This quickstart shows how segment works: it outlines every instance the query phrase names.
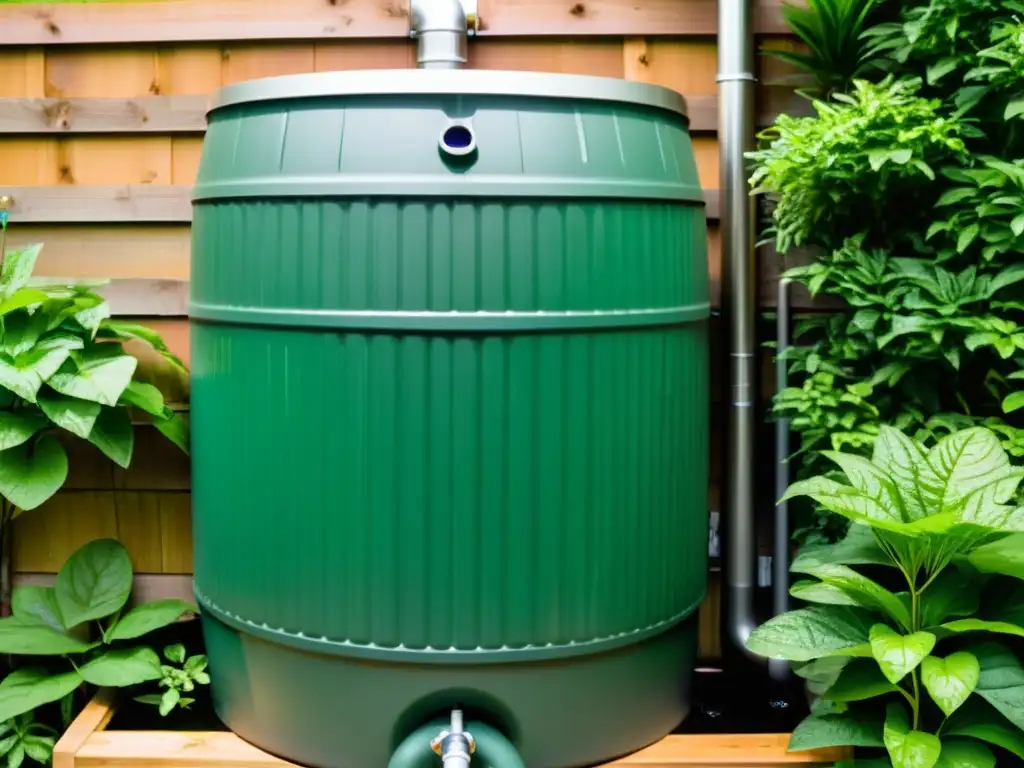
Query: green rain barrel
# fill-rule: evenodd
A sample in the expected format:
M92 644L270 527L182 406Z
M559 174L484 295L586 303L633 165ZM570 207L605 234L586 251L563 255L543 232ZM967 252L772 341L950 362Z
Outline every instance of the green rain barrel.
M193 497L196 596L201 607L218 714L242 738L294 762L326 768L382 768L407 735L456 706L507 735L530 768L592 765L643 747L669 733L687 714L698 610L706 584L709 296L704 207L682 97L658 87L605 78L487 71L398 70L289 76L235 84L220 91L212 103L195 194L191 278Z

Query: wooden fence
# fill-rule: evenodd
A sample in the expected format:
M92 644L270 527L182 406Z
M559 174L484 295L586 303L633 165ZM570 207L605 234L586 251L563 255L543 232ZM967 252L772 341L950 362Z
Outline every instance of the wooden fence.
M39 271L52 275L113 279L107 289L115 314L133 316L160 331L180 357L189 358L186 312L189 264L189 191L199 163L207 96L219 86L251 78L312 71L413 67L415 50L408 38L407 6L400 0L166 0L136 3L0 5L0 193L14 197L8 245L45 241ZM602 75L655 83L683 93L689 104L698 169L708 203L710 266L716 304L719 274L716 49L716 3L712 0L587 0L480 0L481 33L469 42L469 67ZM142 429L131 470L114 469L91 446L75 446L68 487L46 506L18 519L13 562L19 583L46 581L75 547L96 536L119 536L132 553L142 589L152 596L187 591L191 566L188 461L151 429ZM767 125L779 111L806 110L805 103L777 82L786 70L772 59L762 57L757 119ZM764 47L791 47L775 0L760 0L754 25ZM717 655L716 599L705 610L704 655ZM776 259L762 259L762 281L768 287L777 273Z

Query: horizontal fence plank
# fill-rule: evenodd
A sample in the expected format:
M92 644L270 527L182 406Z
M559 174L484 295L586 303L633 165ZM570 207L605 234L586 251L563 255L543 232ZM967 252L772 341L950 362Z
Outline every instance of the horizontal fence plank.
M34 135L45 134L150 134L203 133L206 128L205 111L210 98L205 95L157 96L133 98L0 98L0 134ZM758 125L770 125L780 113L798 115L808 113L810 103L789 89L767 88L759 92ZM684 95L688 105L691 131L701 133L715 132L718 128L718 97L713 95L698 95L688 96Z
M0 195L8 195L13 201L10 211L12 223L41 224L140 223L190 223L192 216L190 197L192 188L187 185L107 185L89 186L58 185L52 186L0 187ZM708 220L716 220L720 217L719 190L704 190L707 207L706 213Z
M0 45L111 44L251 40L323 40L353 38L408 38L408 0L245 0L163 0L159 2L50 4L0 4ZM479 12L480 36L709 36L717 33L717 3L713 0L649 0L643 4L628 0L481 0ZM787 32L779 10L780 0L756 0L753 27L758 34L774 34Z
M136 573L134 578L131 599L134 604L146 603L173 598L194 602L194 594L192 590L193 577L191 575ZM54 586L56 573L45 573L26 572L12 574L13 587L28 586Z
M0 195L11 197L10 218L13 223L47 224L98 223L186 223L191 221L191 187L186 185L136 184L132 185L64 185L0 187Z
M205 95L170 95L133 98L85 98L71 99L49 98L0 98L0 134L151 133L203 133L207 127L205 114L209 97Z
M127 278L112 281L98 288L97 292L106 298L115 317L182 317L188 314L189 283L183 280L171 279L137 279Z

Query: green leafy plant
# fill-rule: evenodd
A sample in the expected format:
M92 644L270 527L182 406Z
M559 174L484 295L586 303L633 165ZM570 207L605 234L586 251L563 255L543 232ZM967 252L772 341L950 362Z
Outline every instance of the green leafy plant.
M52 752L58 737L57 731L42 723L37 722L32 713L25 713L0 724L0 755L6 768L19 768L27 758L47 766L52 760Z
M150 414L156 428L185 451L189 450L187 424L167 406L158 388L137 378L137 360L122 349L125 341L140 340L150 345L182 372L185 368L154 331L136 324L112 320L107 300L93 291L97 284L70 284L31 278L42 244L7 251L0 266L0 495L4 500L1 524L49 499L66 481L69 461L59 437L64 435L89 441L122 468L130 465L134 443L131 408Z
M825 453L841 470L844 481L825 475L794 482L785 498L807 496L853 523L843 541L807 549L792 563L792 572L807 577L793 584L790 592L811 606L779 615L754 631L747 644L754 653L799 663L798 671L820 697L812 712L793 733L790 750L841 745L885 749L893 768L991 768L996 763L991 744L1024 758L1024 665L994 637L1024 637L1024 581L1003 582L1002 577L1024 579L1024 509L1010 503L1024 472L1011 464L995 432L975 426L945 435L930 450L896 428L882 425L871 458L844 452Z
M876 0L811 0L805 5L783 4L781 11L785 22L807 48L807 53L767 50L769 54L813 75L819 95L826 95L834 91L847 91L855 79L862 78L869 70L880 65L873 42L865 36L871 14L877 4Z
M177 599L160 600L125 610L133 583L132 565L123 544L111 539L100 539L84 545L71 556L58 573L55 587L17 587L13 594L13 615L0 620L0 653L14 655L21 663L31 658L31 665L20 665L0 682L0 722L32 711L45 704L67 698L84 683L105 687L126 687L164 679L166 673L155 650L137 643L140 637L170 624L197 608L191 604Z
M162 676L158 683L159 687L167 689L161 694L145 694L135 698L137 702L158 706L161 715L165 716L176 707L187 709L196 699L181 695L193 692L197 685L209 685L210 677L206 670L209 664L206 655L194 655L186 658L186 648L181 644L175 644L163 648L163 655L169 663L161 666Z
M940 115L941 102L919 96L920 82L887 78L878 84L856 80L850 94L834 94L831 101L814 101L817 117L792 117L783 115L760 135L767 145L749 155L755 164L751 180L754 194L766 194L773 203L773 231L778 250L783 254L793 246L808 244L837 249L850 237L862 235L866 218L881 226L907 223L898 218L920 216L918 208L933 202L921 182L935 180L937 167L966 159L966 148L958 121Z
M1016 257L1024 248L1024 92L1024 5L1017 0L908 0L902 3L880 3L874 18L891 17L862 34L880 63L864 70L850 91L817 102L817 117L783 118L762 135L765 144L753 155L753 187L768 201L774 245L788 259L798 246L801 264L786 271L788 277L842 310L798 321L797 345L786 352L792 386L775 397L774 414L786 417L799 437L797 477L821 473L821 459L810 451L823 443L868 455L881 425L894 426L928 446L953 430L982 426L995 430L1013 462L1024 463L1024 394L1024 270ZM796 504L797 515L815 512L797 531L798 542L833 540L846 529L844 522L812 501ZM827 62L817 66L828 76Z

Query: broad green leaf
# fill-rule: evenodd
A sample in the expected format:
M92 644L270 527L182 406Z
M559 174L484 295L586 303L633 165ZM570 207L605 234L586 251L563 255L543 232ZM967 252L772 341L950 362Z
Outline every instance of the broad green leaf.
M47 294L39 290L31 288L21 288L13 294L0 301L0 316L5 316L15 311L24 309L35 304L39 304L45 302L48 298Z
M0 385L21 398L31 403L35 403L37 394L44 380L31 368L21 368L14 364L9 357L3 355L0 359Z
M0 619L0 653L26 655L63 655L71 653L79 653L89 650L93 645L51 628L34 617L13 616Z
M83 439L87 439L100 413L102 406L98 403L53 393L39 396L37 400L39 406L49 419L60 427Z
M900 635L884 624L875 624L870 629L870 644L872 654L886 678L893 683L897 683L918 666L934 647L937 638L932 633L921 631L906 635Z
M843 471L852 486L875 501L885 509L887 517L896 521L904 521L903 505L897 485L885 472L866 458L853 454L825 450L822 454L837 464Z
M957 711L956 718L950 720L945 733L950 736L966 736L993 744L1009 751L1024 761L1024 734L1010 723L990 705L975 697Z
M82 682L81 676L74 670L60 674L52 675L41 669L31 668L23 668L10 673L0 684L0 722L35 709L41 706L61 699L79 687Z
M34 312L20 311L8 314L3 317L3 326L2 343L0 343L0 350L9 355L15 357L28 351L34 347L40 336L48 330L49 317L45 309L48 304L44 303L41 307L37 308Z
M133 580L132 566L127 551L121 543L112 539L99 539L88 543L76 551L61 568L56 581L56 594L65 625L70 628L86 621L99 619L111 615L122 608L128 600Z
M1004 413L1009 414L1024 407L1024 391L1016 391L1007 396L1002 402L1002 409Z
M980 663L981 673L976 693L994 707L1019 729L1024 730L1024 668L1014 654L1002 645L989 642L970 648Z
M891 512L883 504L853 487L839 483L823 476L818 476L802 481L798 481L790 486L782 500L786 500L800 496L808 496L830 511L848 518L856 522L865 522L875 527L896 530L905 528L901 518L892 516Z
M1007 622L995 621L989 621L978 619L962 619L942 624L941 628L957 633L980 631L1024 637L1024 628Z
M877 663L872 659L854 659L843 668L835 682L822 694L826 699L843 702L850 702L859 701L884 695L899 690L897 686L889 682L882 674Z
M0 269L0 299L5 299L11 297L28 283L43 245L39 243L19 248L8 250L4 255L2 269Z
M23 740L22 744L28 757L35 761L44 765L49 765L52 759L52 752L54 745L54 737L29 736Z
M939 762L935 764L937 768L995 768L996 760L990 749L984 745L973 741L957 740L943 741Z
M931 697L943 712L948 716L958 709L967 699L976 687L980 678L980 666L976 657L969 652L960 651L943 658L928 655L921 663L921 680Z
M47 426L47 419L37 411L29 410L19 411L0 411L0 452L22 445L40 430Z
M954 57L945 57L928 66L926 73L926 78L929 85L933 85L945 76L956 69L959 65L959 60Z
M969 494L1003 480L1011 469L1008 458L1000 443L999 438L990 430L983 428L969 428L943 437L928 453L928 461L939 481L937 485L925 489L929 499L936 511L945 510L964 500Z
M1016 533L977 547L967 555L967 561L981 572L1001 574L1014 577L1020 579L1024 579L1024 533Z
M0 452L0 494L21 510L30 510L39 506L54 495L66 481L68 470L67 454L61 444L52 436L45 435L32 443L28 443Z
M47 383L55 390L67 396L96 402L110 406L115 405L131 380L138 362L136 358L122 353L102 350L99 348L114 345L99 344L73 356L73 360L66 361L58 371L47 379Z
M109 641L122 640L136 638L173 623L186 613L198 611L195 605L176 599L166 599L137 606L119 620L108 635Z
M855 609L839 606L815 606L782 614L773 618L753 631L747 641L747 648L754 653L769 658L779 658L795 661L808 661L816 658L834 655L863 655L869 635L868 617Z
M817 580L801 580L794 583L790 589L790 594L803 601L807 602L831 605L862 606L860 602L838 587Z
M790 739L787 750L791 752L842 746L883 747L882 724L878 719L858 714L844 713L843 714L813 715L806 718L795 729Z
M162 694L159 710L160 716L166 716L178 704L181 699L180 694L175 688L170 688Z
M883 740L893 764L893 768L933 768L938 761L941 751L941 744L937 736L923 732L911 730L905 710L900 704L889 704L883 730Z
M853 600L855 605L882 611L909 631L911 627L911 620L908 609L899 598L872 580L844 565L832 564L823 564L805 572L816 577L826 584L839 589Z
M19 370L33 373L41 381L46 381L60 368L69 357L71 352L82 349L84 345L82 339L62 331L58 331L43 338L30 350L17 357L16 364Z
M86 682L103 687L124 687L162 678L162 673L159 657L151 648L138 647L128 649L108 651L79 668L82 677Z
M154 426L168 439L187 455L190 453L190 437L189 422L179 414L176 413L170 417L165 419L154 419Z
M13 589L12 602L12 611L14 616L23 619L37 621L58 632L63 632L64 627L54 587L41 586L20 586Z
M34 403L42 383L52 375L69 357L71 350L82 347L81 339L63 334L57 334L40 340L34 347L15 358L5 355L0 355L0 385L26 400Z
M821 695L835 683L845 666L852 662L853 658L845 656L835 656L816 659L806 663L793 664L794 673L806 681L805 685L812 694Z
M1004 111L1003 120L1010 120L1023 114L1024 114L1024 98L1017 98L1008 102Z
M110 309L109 304L105 301L101 301L95 305L81 310L77 312L73 315L74 319L89 333L90 338L94 338L100 326L101 322L110 316Z
M844 539L835 544L807 547L800 551L789 569L795 573L808 573L808 569L812 569L823 564L866 565L880 565L895 566L890 557L882 550L869 526L859 523L852 523Z
M108 408L104 408L97 419L93 428L88 437L89 441L97 447L109 458L123 468L128 468L130 464L134 445L134 432L129 411L123 406Z
M172 353L158 332L148 327L135 323L118 320L105 320L102 325L102 329L109 332L115 337L123 340L136 339L149 345L177 368L186 373L187 368L181 359Z
M166 646L163 651L166 658L175 663L180 664L185 662L186 650L183 644L178 643L172 645Z
M167 408L161 393L154 385L132 380L121 396L121 402L138 408L154 416L164 418L168 417Z

